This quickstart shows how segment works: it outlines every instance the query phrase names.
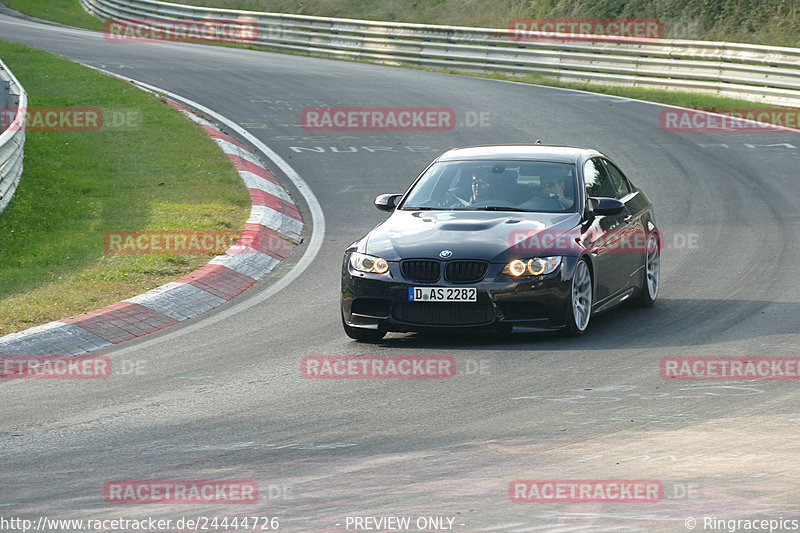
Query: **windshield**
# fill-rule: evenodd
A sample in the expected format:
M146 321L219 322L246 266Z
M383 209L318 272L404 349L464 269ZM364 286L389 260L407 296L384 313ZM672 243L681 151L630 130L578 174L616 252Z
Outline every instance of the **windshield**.
M423 209L432 210L484 210L550 212L572 212L576 211L575 193L577 184L574 164L543 161L450 161L435 163L421 176L399 208L405 210Z

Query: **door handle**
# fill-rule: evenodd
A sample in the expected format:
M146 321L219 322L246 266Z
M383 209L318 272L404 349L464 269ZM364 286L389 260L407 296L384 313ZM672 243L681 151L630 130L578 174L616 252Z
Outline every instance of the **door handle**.
M633 218L633 215L629 214L628 215L624 217L623 222L627 223L628 222Z

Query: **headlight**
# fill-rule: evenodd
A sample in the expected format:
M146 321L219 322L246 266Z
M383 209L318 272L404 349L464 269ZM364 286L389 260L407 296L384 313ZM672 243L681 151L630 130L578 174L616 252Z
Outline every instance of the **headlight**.
M513 260L507 265L505 269L506 273L516 277L520 276L524 274L526 270L526 263L521 260Z
M361 272L382 274L388 272L389 266L387 262L382 258L354 252L350 257L350 265L356 270Z
M518 259L513 260L504 268L503 273L516 277L527 275L541 276L549 274L555 271L561 264L561 256L548 257L525 259L522 260Z

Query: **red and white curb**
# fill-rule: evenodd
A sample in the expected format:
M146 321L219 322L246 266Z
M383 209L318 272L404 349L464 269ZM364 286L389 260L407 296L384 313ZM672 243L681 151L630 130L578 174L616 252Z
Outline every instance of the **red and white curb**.
M290 196L273 174L242 144L222 132L214 125L178 103L168 100L169 104L185 113L190 118L201 125L233 162L249 191L252 202L251 212L240 239L222 255L218 255L205 265L184 277L142 294L100 309L0 337L0 355L78 355L160 330L219 306L244 291L275 268L302 240L303 218Z

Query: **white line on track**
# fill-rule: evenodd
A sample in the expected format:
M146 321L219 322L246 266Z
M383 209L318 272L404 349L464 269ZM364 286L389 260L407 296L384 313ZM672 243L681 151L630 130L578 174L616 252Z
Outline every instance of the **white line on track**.
M308 247L300 260L290 271L265 290L233 306L206 318L201 318L194 323L132 346L112 351L107 355L117 355L140 350L152 345L167 341L198 330L238 314L247 309L263 302L287 286L301 275L312 262L320 250L325 234L325 219L320 203L307 183L284 159L246 130L228 118L194 101L140 81L89 65L84 65L90 68L129 82L148 91L164 95L212 118L228 127L250 143L276 165L292 182L306 201L311 213L312 233Z

